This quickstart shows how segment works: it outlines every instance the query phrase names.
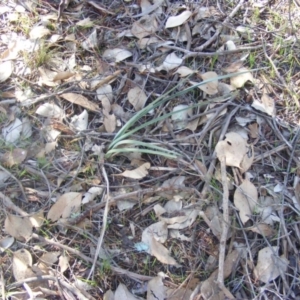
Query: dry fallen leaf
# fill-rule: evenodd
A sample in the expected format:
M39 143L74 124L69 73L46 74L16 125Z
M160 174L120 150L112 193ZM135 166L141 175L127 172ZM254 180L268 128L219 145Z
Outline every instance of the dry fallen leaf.
M243 67L238 70L238 72L240 72L249 71L242 74L235 76L231 77L230 80L230 84L234 87L239 88L243 87L246 82L249 81L254 82L254 79L252 74L248 69Z
M158 28L158 24L156 20L155 16L151 15L146 15L139 20L133 23L131 30L132 34L138 38L139 39L141 39L147 36L149 36L155 33Z
M208 80L213 80L202 85L199 85L198 88L203 91L209 95L213 95L217 93L218 93L218 76L216 72L208 71L210 72L208 72L201 74L200 73L201 78L205 81ZM211 79L216 78L215 80L214 80Z
M132 56L133 54L129 51L125 49L116 48L114 49L109 49L105 50L103 54L103 58L109 61L118 62L125 60L127 58Z
M247 230L251 230L251 231L267 237L270 236L274 235L275 231L273 230L272 226L269 225L264 223L259 223L255 225L247 228Z
M274 246L275 247L266 247L260 250L258 254L258 259L256 267L254 269L254 274L257 279L265 283L268 283L273 280L277 278L281 273L285 274L289 262L283 255L279 257L277 254L278 250L278 247Z
M148 282L147 291L147 300L162 300L166 299L166 289L164 285L162 276L156 276ZM172 297L170 300L173 299Z
M104 117L103 123L106 131L109 133L113 133L115 131L117 124L117 120L115 115L113 114L105 113L107 112L103 111Z
M7 126L2 128L2 134L6 143L11 144L12 144L18 141L20 137L22 131L22 127L23 125L20 119L17 118Z
M4 227L6 232L18 240L27 242L30 238L32 233L33 228L31 223L29 219L26 217L22 217L10 214L7 214Z
M16 250L13 254L13 264L12 262L13 273L15 280L18 281L23 280L27 278L26 274L28 270L32 265L32 258L31 254L28 250L24 249Z
M183 61L183 59L179 57L174 53L176 52L173 52L167 56L161 66L157 67L156 70L159 71L163 70L167 71L167 72L172 70L180 66Z
M99 112L100 110L97 104L94 103L90 101L85 97L79 94L73 93L65 93L60 95L60 97L72 103L76 104L85 108L88 110L95 112Z
M11 75L13 71L14 66L12 61L7 61L0 64L0 83L6 81Z
M165 28L171 28L179 26L185 23L189 18L192 14L192 12L187 10L176 16L173 16L169 17L166 23Z
M72 213L76 213L79 211L81 203L82 194L77 192L68 192L70 193L66 193L59 197L55 203L50 209L47 216L47 219L54 221L56 221L60 218L66 218L70 217Z
M39 39L49 34L50 32L50 30L44 26L42 25L34 27L33 27L30 32L29 35L31 40L32 39Z
M148 175L148 170L150 167L151 166L150 163L147 162L137 168L133 170L127 170L120 174L117 175L122 176L129 178L136 179L141 179Z
M251 106L256 109L265 113L273 117L276 115L276 111L275 104L273 98L272 98L265 93L264 93L261 98L261 102L255 99L252 104Z
M118 287L115 292L114 299L130 300L139 300L134 295L129 292L127 288L124 284L120 283Z
M7 152L1 157L1 161L3 164L4 165L8 167L11 167L15 165L19 165L26 159L27 155L27 150L18 148L16 148L11 151Z
M63 109L62 109L57 105L53 103L45 103L41 105L40 105L36 111L36 114L48 118L55 118L60 119L63 117L64 113Z
M244 138L243 138L237 133L234 132L230 132L225 135L225 140L218 142L215 148L216 154L220 161L221 157L225 156L226 160L226 165L241 168L241 163L245 155L248 151L247 144Z
M235 205L239 211L239 213L242 223L245 224L250 218L254 209L257 204L258 197L258 193L256 188L249 180L245 179L241 185L237 188L234 194L234 203Z
M128 99L130 103L134 106L136 112L140 110L144 107L147 100L148 99L145 93L140 87L137 86L129 90L128 95Z

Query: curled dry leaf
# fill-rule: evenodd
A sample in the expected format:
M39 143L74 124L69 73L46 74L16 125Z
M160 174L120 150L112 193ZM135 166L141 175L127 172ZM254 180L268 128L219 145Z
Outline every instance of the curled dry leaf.
M7 214L4 227L6 232L18 240L27 242L30 238L32 233L33 228L31 223L29 219L26 217L20 217L15 215L9 214Z
M264 223L261 223L257 224L248 228L247 229L247 230L251 230L253 232L260 234L260 235L268 237L274 235L275 231L273 230L272 226L269 225Z
M134 295L129 292L127 288L124 284L120 283L118 287L115 292L114 299L134 300L139 300Z
M133 170L127 170L120 174L117 175L123 176L128 178L137 179L141 179L148 175L148 170L150 167L151 166L150 163L147 162L137 168Z
M140 87L137 86L129 90L128 95L128 99L130 103L134 106L136 112L140 110L144 107L147 100L147 97L145 93Z
M48 219L53 221L57 221L60 218L66 218L70 217L72 213L76 213L80 210L81 200L82 196L81 193L75 192L70 192L62 195L51 208L48 213L47 218Z
M16 240L12 237L5 237L0 240L0 253L4 252L5 250L10 248L13 244L15 241Z
M188 20L192 13L192 12L187 10L176 16L173 16L169 17L166 23L165 28L171 28L179 26L183 24Z
M277 278L281 273L285 274L287 267L289 262L283 255L279 257L277 254L278 250L278 247L273 246L275 247L266 247L260 250L258 254L258 259L256 267L254 269L254 274L257 279L265 283L268 283L273 280Z
M132 56L132 53L129 51L125 49L117 48L113 48L115 49L109 49L105 50L103 54L103 58L108 60L109 61L119 62L124 60L127 58Z
M158 24L156 20L155 16L151 15L146 15L139 20L133 23L133 25L131 29L132 34L138 38L141 39L147 36L149 36L155 33L158 28Z
M209 82L198 86L199 89L210 95L214 95L214 94L218 93L218 76L216 72L214 72L210 71L202 74L200 74L201 78L205 81L208 80L212 80L212 81ZM215 80L214 80L211 79L216 78Z
M186 77L190 75L195 73L196 71L193 70L185 66L182 66L178 68L175 73L179 74L181 78L182 77Z
M13 71L14 66L12 61L7 61L0 64L0 83L6 81L11 75Z
M183 59L178 57L175 53L174 51L173 53L169 54L165 59L162 65L156 68L157 72L158 71L164 70L168 72L180 66L183 61Z
M253 102L251 106L256 109L273 117L276 115L276 111L275 104L273 98L272 98L265 93L264 93L261 98L261 102L255 99Z
M29 34L31 40L32 39L39 39L49 34L50 32L50 30L44 26L42 25L38 26L33 27Z
M3 164L4 165L8 167L11 167L15 165L19 165L26 159L27 155L27 150L18 148L16 148L11 151L7 152L1 157L1 161Z
M244 158L245 155L248 151L247 144L244 138L242 138L238 133L232 132L228 132L230 133L227 133L224 140L217 143L215 150L218 158L221 159L221 157L225 156L226 160L226 165L241 168L241 163Z
M234 203L238 210L239 210L239 214L242 222L244 224L249 220L252 213L254 209L257 204L258 197L258 193L256 187L247 179L243 181L243 182L236 190L234 194Z
M254 79L252 74L248 69L243 67L238 70L238 72L240 72L249 71L242 74L235 76L231 77L230 80L230 84L234 87L239 88L243 87L246 82L249 81L254 82Z
M60 119L63 117L64 113L64 112L60 107L53 103L45 103L38 107L37 111L36 109L36 114L48 118L55 118Z
M72 103L76 104L85 108L88 110L95 112L99 112L100 110L97 104L94 103L90 101L85 97L79 94L73 93L65 93L59 96Z
M116 128L117 122L116 116L114 114L110 114L105 111L103 111L104 117L103 123L106 131L109 133L113 133L114 132Z
M166 289L164 285L162 276L156 276L148 282L147 291L147 300L162 300L166 299Z
M22 131L22 123L20 119L17 118L7 126L2 128L2 133L6 143L11 144L15 143L20 137L20 135Z

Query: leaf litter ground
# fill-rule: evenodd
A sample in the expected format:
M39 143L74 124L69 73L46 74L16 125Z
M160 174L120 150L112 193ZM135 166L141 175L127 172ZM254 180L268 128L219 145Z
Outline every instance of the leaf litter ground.
M146 1L44 1L34 2L28 0L19 5L7 0L0 4L1 35L0 54L0 91L1 157L0 176L1 220L3 227L1 238L1 292L4 299L299 299L299 175L299 34L300 18L298 1L220 2Z

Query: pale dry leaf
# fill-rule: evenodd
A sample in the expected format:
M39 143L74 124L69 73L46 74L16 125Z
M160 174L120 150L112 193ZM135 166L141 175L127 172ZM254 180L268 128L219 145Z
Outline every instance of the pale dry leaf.
M230 84L234 87L239 88L243 87L246 82L249 81L254 82L254 79L252 74L247 68L243 67L238 70L238 72L240 72L249 71L242 74L235 76L231 77L230 80Z
M150 253L151 255L156 257L159 261L165 264L172 265L177 266L175 267L180 267L180 263L179 265L174 258L170 256L169 251L165 246L164 246L153 237L152 238L150 244Z
M115 131L117 124L117 120L115 115L113 114L105 113L107 112L103 111L104 115L104 119L103 122L105 129L108 133L113 133Z
M257 279L265 283L268 283L273 280L277 278L282 272L284 275L288 266L289 262L283 255L279 257L277 254L278 250L278 247L274 246L275 247L266 247L262 249L258 252L258 257L257 264L254 269L254 274L256 278Z
M22 129L21 134L22 138L27 139L30 137L31 137L32 133L32 125L29 119L29 118L26 117L22 119Z
M72 213L77 213L80 209L82 194L77 192L68 192L70 193L66 193L59 197L55 203L50 209L47 216L47 219L54 221L56 221L60 218L66 218L70 217Z
M183 60L183 59L179 57L174 53L176 52L173 52L167 56L164 61L162 65L156 68L157 72L158 71L164 70L168 72L178 67L182 64Z
M259 127L258 123L253 123L251 124L250 124L247 126L250 131L250 137L255 139L259 137Z
M213 95L217 93L218 93L218 76L216 72L210 71L202 74L200 74L201 78L205 81L208 80L213 80L212 81L209 82L198 86L199 89L203 91L209 95ZM217 78L214 80L211 79Z
M13 274L16 281L18 281L23 280L27 278L26 274L28 269L31 268L33 262L31 254L28 250L24 249L16 250L13 254L13 260L12 264Z
M14 67L13 62L11 61L7 61L0 64L0 83L3 82L5 82L11 75L13 71Z
M180 66L176 71L175 73L179 74L180 77L186 77L190 75L195 73L196 71L193 70L185 66Z
M103 299L104 300L115 300L115 296L114 293L110 290L109 290L104 294Z
M36 26L32 28L29 34L31 40L32 39L39 39L49 34L50 34L50 30L44 26L42 25L38 26Z
M140 39L137 43L140 49L143 50L145 49L152 44L157 44L161 41L156 37L150 37L148 38L144 38Z
M127 58L132 56L134 54L128 50L119 48L115 48L113 49L109 49L105 50L103 54L103 58L109 61L118 62L125 60Z
M145 16L133 23L131 30L131 33L139 39L141 39L147 36L149 36L155 33L158 28L158 24L156 20L155 16L151 15L147 15Z
M2 134L4 139L7 144L12 144L16 142L17 142L20 137L22 130L22 123L20 119L17 118L7 126L2 128Z
M258 197L258 193L256 187L247 179L243 181L243 182L236 190L234 194L234 203L236 207L239 211L239 213L242 223L245 224L250 218L254 209L257 204Z
M160 221L158 222L157 222L144 229L142 235L142 242L144 243L150 247L152 237L156 239L158 241L162 243L163 243L167 240L168 234L167 224L165 222L161 221Z
M87 28L92 27L94 26L94 22L88 17L84 19L77 22L76 25L78 26Z
M147 291L147 300L164 300L166 297L166 289L164 285L162 276L156 276L148 282Z
M38 70L40 74L39 83L39 85L43 85L51 87L55 87L56 86L61 82L57 81L54 81L54 79L58 73L55 71L50 70L44 67L39 67Z
M29 221L30 221L33 227L37 228L41 227L45 219L44 216L44 211L42 210L40 210L29 217Z
M244 173L248 171L252 165L252 164L254 160L254 149L252 144L250 145L249 145L247 153L244 156L240 165L241 174L242 173Z
M127 210L133 208L135 204L136 206L136 201L125 200L121 200L117 202L117 207L119 211Z
M113 100L113 95L112 86L109 84L104 84L96 90L97 97L99 101L104 101L102 100L107 99L110 104ZM105 109L108 111L110 111L110 109ZM103 106L103 103L102 104Z
M170 229L183 229L188 227L192 225L195 221L198 216L199 210L195 209L185 209L184 212L185 216L183 218L179 217L170 218L169 221L173 223L167 226ZM162 219L166 222L167 222L167 218Z
M130 300L139 300L134 295L129 292L127 288L124 284L120 283L118 287L115 292L114 299Z
M133 170L127 170L120 174L117 175L122 176L129 178L136 179L141 179L148 175L148 170L151 166L150 163L147 162L137 168Z
M179 230L175 229L171 229L170 228L169 233L170 238L174 238L182 241L188 241L188 242L192 241L192 238L190 237L185 236L184 234L181 234Z
M11 167L15 165L19 165L26 159L28 152L27 150L18 148L16 148L11 151L7 152L1 157L1 161L3 164L4 165L8 167Z
M245 140L242 136L237 133L233 132L230 132L225 135L225 140L221 141L218 142L215 148L216 153L219 160L224 156L225 156L226 160L226 165L241 168L241 166L240 166L245 154L248 152L247 144Z
M103 188L101 187L92 187L88 190L89 191L85 193L82 200L82 204L86 204L92 201L98 196L100 196L103 192Z
M53 103L45 103L41 105L40 105L36 111L36 114L48 118L52 118L61 119L64 115L64 111L57 105Z
M67 256L65 255L61 255L59 258L59 262L58 264L60 268L60 272L63 273L69 268L69 260Z
M7 214L7 216L5 220L5 223L4 228L6 232L18 240L27 242L30 238L32 233L33 228L31 223L27 217L22 217L10 214Z
M0 253L4 252L5 250L10 248L13 244L15 241L16 240L12 237L5 237L0 240Z
M164 206L165 211L169 213L170 213L181 210L182 208L182 200L175 201L177 200L173 199L168 201L167 202Z
M146 13L147 14L148 9L153 5L147 0L141 0L140 3L140 5L142 13Z
M275 104L273 98L272 98L265 93L264 93L261 98L261 102L255 99L252 104L251 106L256 109L273 117L276 115L276 111Z
M177 27L175 27L171 32L171 38L175 40L180 42L184 42L188 41L188 36L185 28L184 27L180 27L180 29Z
M58 251L50 251L52 252L47 252L42 255L39 259L38 266L40 269L42 264L48 267L53 267L51 266L57 262L59 257L61 253Z
M97 104L94 103L90 101L85 97L79 94L73 93L65 93L60 95L60 97L72 103L76 104L85 108L88 110L95 112L99 112L100 110Z
M249 230L256 233L260 234L260 235L268 237L274 235L275 231L273 230L272 226L269 225L264 223L259 223L255 225L247 228L247 230Z
M192 14L192 12L187 10L176 16L173 16L169 17L166 23L165 28L171 28L179 26L185 23L189 18Z
M92 49L93 49L97 48L98 44L97 31L95 28L87 38L85 41L83 41L81 45L83 49L87 50L88 51Z
M193 111L192 110L188 105L181 104L176 106L173 109L173 113L171 117L171 118L173 122L173 128L176 130L185 129L187 125L187 119L193 115Z
M87 129L88 125L88 112L86 110L82 110L84 111L79 115L76 115L71 118L71 120L70 124L78 131L83 131Z
M137 86L129 90L128 95L127 94L129 102L134 106L136 112L140 110L144 107L146 102L148 98L145 93L140 87Z
M56 81L69 79L71 77L75 74L74 72L66 71L61 71L63 72L59 72L54 76L53 80L54 82Z
M192 290L188 288L184 287L185 288L174 288L176 289L168 288L166 286L166 300L177 300L190 299L190 298L192 294Z

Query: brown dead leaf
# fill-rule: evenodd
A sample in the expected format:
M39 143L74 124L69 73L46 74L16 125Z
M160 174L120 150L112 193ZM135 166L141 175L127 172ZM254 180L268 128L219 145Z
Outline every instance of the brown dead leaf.
M4 165L10 168L11 167L15 165L19 165L20 164L26 159L27 155L27 151L26 149L16 148L9 152L7 152L1 157L1 161L3 164Z
M20 217L15 215L9 214L7 214L7 216L5 220L5 223L4 228L6 232L18 240L27 242L30 238L32 233L33 228L31 223L29 219L26 217Z
M156 20L155 16L151 15L146 15L139 20L133 23L131 30L132 34L138 38L139 39L141 39L147 36L149 36L156 32L156 31L158 28L158 24Z
M128 95L128 99L130 103L134 106L135 110L136 111L137 111L141 110L144 106L147 100L147 97L145 93L142 89L137 86L129 90Z
M257 204L258 197L258 193L256 187L247 179L243 181L243 182L236 190L234 194L234 203L238 210L239 210L239 214L242 222L244 224L249 220L255 207Z
M59 197L55 204L52 206L48 213L47 218L48 219L54 221L56 221L60 218L66 218L70 217L72 213L76 213L79 211L81 203L82 194L77 192L68 192L70 193L66 193Z
M257 224L246 229L251 231L267 237L270 236L274 235L275 231L273 230L272 226L269 225L264 223L261 223Z
M141 179L148 175L148 170L150 167L151 166L150 163L147 162L137 168L133 170L127 170L120 174L117 175L122 176L129 178L136 179Z
M13 273L15 280L18 281L23 280L27 278L26 273L28 269L32 266L32 258L31 254L28 250L24 249L22 249L15 251L13 254L13 264L12 262Z
M95 112L99 112L100 110L97 104L94 103L90 101L85 97L79 94L73 93L65 93L60 95L60 97L72 103L76 104L85 108L91 111Z
M113 114L105 113L107 112L103 111L104 116L104 120L103 122L105 129L108 133L113 133L115 131L117 123L116 116Z
M66 71L62 72L60 72L55 75L53 79L53 81L65 80L71 77L75 74L74 72Z

